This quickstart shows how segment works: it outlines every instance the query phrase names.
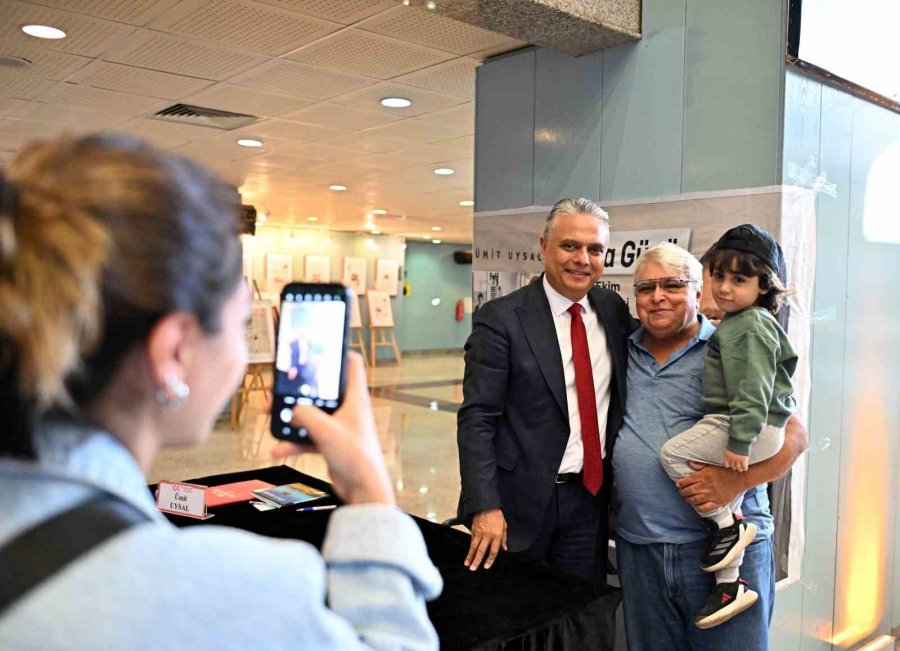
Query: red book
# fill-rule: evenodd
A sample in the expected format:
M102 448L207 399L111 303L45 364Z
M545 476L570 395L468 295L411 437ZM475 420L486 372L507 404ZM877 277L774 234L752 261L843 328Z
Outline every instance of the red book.
M244 501L248 501L255 498L251 491L266 489L274 486L270 483L259 480L248 480L208 488L206 492L206 505L208 508Z

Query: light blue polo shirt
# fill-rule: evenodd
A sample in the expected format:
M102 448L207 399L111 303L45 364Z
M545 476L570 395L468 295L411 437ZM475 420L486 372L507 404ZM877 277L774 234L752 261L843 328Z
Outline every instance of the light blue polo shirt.
M701 397L706 343L716 328L700 314L701 326L696 336L660 366L651 353L642 346L643 326L629 337L626 414L616 442L612 461L615 479L614 498L618 508L616 525L619 535L632 544L668 543L681 544L703 540L708 534L706 523L682 498L660 464L659 451L666 441L692 426L703 417ZM757 525L759 538L771 536L774 528L765 484L745 492L742 510L745 518Z

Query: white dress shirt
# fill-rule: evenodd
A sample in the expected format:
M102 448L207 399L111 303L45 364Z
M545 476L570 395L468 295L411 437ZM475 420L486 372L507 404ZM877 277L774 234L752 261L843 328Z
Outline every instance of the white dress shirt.
M580 472L583 468L583 452L581 426L575 378L575 371L571 339L571 314L567 311L573 302L552 288L545 275L543 279L543 286L549 302L554 322L563 365L570 430L570 434L558 473ZM592 370L597 408L601 453L605 458L606 428L610 398L610 385L612 366L604 330L585 295L579 303L582 307L582 318L585 328Z

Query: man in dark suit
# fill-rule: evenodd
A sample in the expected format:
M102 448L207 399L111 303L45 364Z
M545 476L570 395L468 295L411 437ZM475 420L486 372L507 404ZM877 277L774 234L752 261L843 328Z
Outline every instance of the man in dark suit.
M625 302L614 292L594 286L604 270L604 258L609 239L608 215L597 204L585 199L563 199L552 208L540 240L544 270L540 281L485 304L473 318L473 330L466 344L463 404L458 414L458 439L462 488L458 516L471 525L472 541L465 563L471 570L491 567L500 549L527 554L583 579L605 581L605 549L608 538L607 513L612 480L609 459L625 405L626 337L634 326Z

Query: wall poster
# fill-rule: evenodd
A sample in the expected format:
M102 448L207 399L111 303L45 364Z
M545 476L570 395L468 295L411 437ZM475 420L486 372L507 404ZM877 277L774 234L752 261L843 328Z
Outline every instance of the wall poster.
M394 323L392 313L392 309L389 295L385 292L370 290L366 295L368 306L369 326L373 328L376 327L393 327Z
M266 254L266 288L268 292L279 294L284 286L293 280L293 259L290 254L272 253Z
M395 296L398 294L399 274L399 261L392 259L386 259L380 258L376 260L374 287L377 291L384 292L391 296Z
M248 363L270 363L275 361L275 341L273 311L271 303L267 300L256 300L252 302L250 319L246 327L246 339L248 347Z
M323 255L306 255L305 260L304 281L310 283L330 283L330 257Z
M358 295L364 295L366 292L366 259L358 257L343 257L342 284L352 289Z

